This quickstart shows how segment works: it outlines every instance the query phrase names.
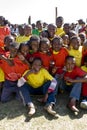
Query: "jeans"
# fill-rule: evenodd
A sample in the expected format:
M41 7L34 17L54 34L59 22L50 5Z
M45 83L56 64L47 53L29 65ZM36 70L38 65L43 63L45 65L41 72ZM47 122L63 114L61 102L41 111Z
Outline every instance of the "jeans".
M60 90L64 90L63 85L63 79L58 76L60 75L56 75L55 78L57 80L57 84L55 92L55 95L59 94L58 93L59 88Z
M64 82L64 86L63 86L66 91L70 92L69 98L70 97L71 98L75 98L77 100L81 99L80 98L81 93L82 83L74 83L71 85L66 85Z
M1 100L2 102L6 102L12 99L12 94L15 93L16 94L16 98L20 100L19 90L18 89L17 85L17 81L13 81L5 80L4 85L1 96Z
M48 89L50 85L51 81L48 81L40 87L38 88L34 88L28 84L26 83L21 87L19 87L19 89L20 95L23 101L24 105L26 105L27 103L27 105L32 102L30 94L37 95L38 94L39 95L43 94L44 96L48 90ZM48 94L48 98L46 102L46 105L51 103L55 104L55 92L54 91Z

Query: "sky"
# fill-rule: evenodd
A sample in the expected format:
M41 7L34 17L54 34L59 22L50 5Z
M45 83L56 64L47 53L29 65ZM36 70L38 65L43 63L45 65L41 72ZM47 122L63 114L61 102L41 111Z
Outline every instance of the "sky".
M19 24L28 23L28 17L31 16L31 22L34 23L38 20L42 20L42 22L53 23L55 23L55 7L57 7L58 15L59 16L63 16L64 18L64 22L70 22L68 23L77 22L77 20L81 18L82 19L86 22L87 14L86 16L87 8L87 0L0 0L0 16L3 16L12 23L15 24Z

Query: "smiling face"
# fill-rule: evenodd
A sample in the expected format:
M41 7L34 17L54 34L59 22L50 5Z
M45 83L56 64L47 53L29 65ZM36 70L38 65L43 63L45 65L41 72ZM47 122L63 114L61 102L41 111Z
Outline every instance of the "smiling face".
M81 44L80 39L79 37L73 37L71 41L71 43L70 43L73 48L73 49L78 50L80 45L81 45L80 42Z
M69 57L66 59L65 67L66 65L66 69L69 73L70 72L74 69L75 65L75 58L71 56L67 56Z
M37 41L32 41L31 44L31 48L33 52L37 52L39 48L39 42Z
M56 26L52 24L49 24L48 27L48 31L50 38L53 38L55 34L56 30Z
M62 26L63 22L63 17L59 16L61 17L57 17L56 22L57 27L60 28Z
M38 58L37 58L33 61L32 65L32 69L36 72L34 73L38 73L40 70L42 66L42 61Z
M40 51L44 53L47 53L49 49L49 45L46 43L41 43L40 47Z
M29 25L25 25L24 30L24 35L26 36L30 36L32 33L32 27Z
M62 39L60 38L54 38L52 44L53 50L57 52L62 48Z
M29 46L27 45L23 45L21 48L20 52L21 50L21 52L24 56L25 57L29 52Z

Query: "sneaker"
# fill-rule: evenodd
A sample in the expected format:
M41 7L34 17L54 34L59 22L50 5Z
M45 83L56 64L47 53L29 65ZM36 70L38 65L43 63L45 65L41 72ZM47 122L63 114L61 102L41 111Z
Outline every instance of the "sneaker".
M35 113L36 112L35 107L33 104L31 104L27 107L29 108L29 112L28 113L29 117L33 116Z
M87 109L87 100L82 100L81 104L80 102L80 107L84 109Z
M56 115L56 112L52 109L53 105L51 104L44 107L44 109L50 114L54 116Z

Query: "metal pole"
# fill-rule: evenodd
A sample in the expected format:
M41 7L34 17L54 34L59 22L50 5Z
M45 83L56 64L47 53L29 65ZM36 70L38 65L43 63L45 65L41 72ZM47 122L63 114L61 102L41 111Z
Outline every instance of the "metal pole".
M31 24L31 16L29 16L28 20L28 24Z
M55 25L56 23L56 19L58 16L58 11L56 6L55 9Z

